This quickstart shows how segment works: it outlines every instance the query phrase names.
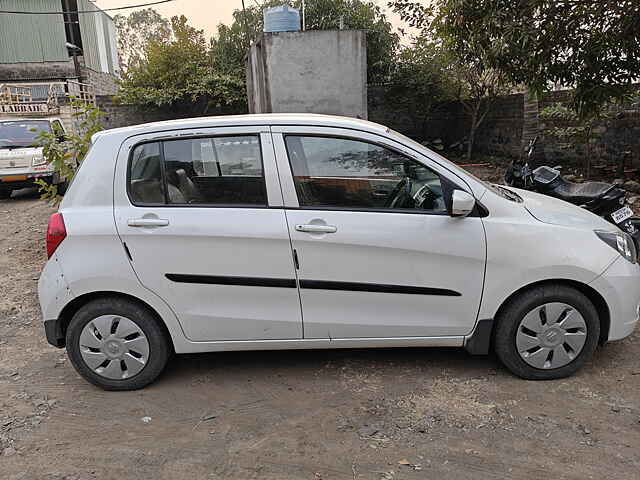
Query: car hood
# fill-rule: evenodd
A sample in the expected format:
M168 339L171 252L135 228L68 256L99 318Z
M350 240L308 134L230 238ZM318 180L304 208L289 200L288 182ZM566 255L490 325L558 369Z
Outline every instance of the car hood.
M582 227L589 229L617 230L618 228L604 219L574 204L545 195L524 190L508 187L522 198L525 209L535 218L541 222L549 224L578 227Z

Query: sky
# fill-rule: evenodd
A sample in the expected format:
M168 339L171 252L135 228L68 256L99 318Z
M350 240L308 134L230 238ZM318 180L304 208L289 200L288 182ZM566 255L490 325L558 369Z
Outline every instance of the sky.
M240 9L242 5L241 0L176 0L172 2L151 6L162 15L166 17L183 14L187 17L189 24L204 31L207 37L211 37L216 33L218 23L231 24L233 9ZM154 0L98 0L94 2L100 8L110 8L150 2ZM372 0L385 10L390 21L396 27L406 27L396 14L388 10L386 0ZM132 10L106 12L112 16L118 13L126 14ZM256 4L255 0L245 0L245 6Z

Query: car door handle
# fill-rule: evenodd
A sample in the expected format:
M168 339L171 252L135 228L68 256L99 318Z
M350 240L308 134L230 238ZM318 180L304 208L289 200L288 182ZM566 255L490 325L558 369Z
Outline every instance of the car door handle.
M295 230L300 232L315 233L335 233L338 227L329 225L309 224L300 224L295 226Z
M170 222L166 219L152 218L137 218L135 219L128 219L127 224L131 227L159 227L168 226Z

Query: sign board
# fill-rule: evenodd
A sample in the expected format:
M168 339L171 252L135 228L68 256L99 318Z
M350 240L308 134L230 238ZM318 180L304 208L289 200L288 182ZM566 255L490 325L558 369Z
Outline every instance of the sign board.
M17 103L13 104L0 104L0 113L17 114L35 114L42 113L40 114L57 113L57 107L52 108L46 103Z

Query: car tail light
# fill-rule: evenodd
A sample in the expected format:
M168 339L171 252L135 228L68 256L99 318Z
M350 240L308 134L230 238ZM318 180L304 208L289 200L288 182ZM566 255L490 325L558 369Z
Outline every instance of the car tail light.
M55 251L67 235L63 217L61 213L54 213L49 219L46 237L46 245L48 258L51 258Z

